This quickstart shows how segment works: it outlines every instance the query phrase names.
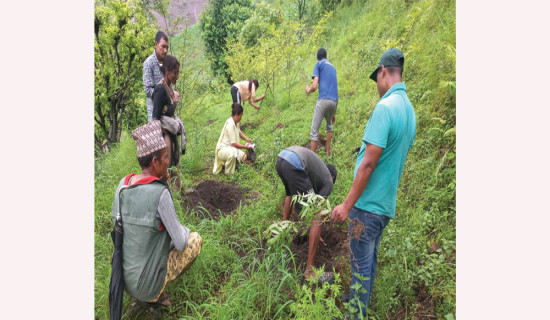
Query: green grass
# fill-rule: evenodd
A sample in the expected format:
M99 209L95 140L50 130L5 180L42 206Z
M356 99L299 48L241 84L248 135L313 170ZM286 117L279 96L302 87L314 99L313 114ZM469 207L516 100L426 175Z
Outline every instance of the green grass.
M351 186L355 161L352 151L360 145L364 127L378 99L375 83L368 78L385 47L398 46L406 56L404 79L417 116L417 136L406 162L398 192L396 215L385 230L380 246L378 272L370 305L371 315L377 319L408 318L427 312L439 319L456 312L455 175L456 164L455 123L455 47L455 1L354 1L350 6L340 5L329 23L319 46L327 48L329 60L337 67L340 96L330 161L338 168L338 178L330 198L333 206L342 202ZM181 196L174 194L176 209L182 223L203 236L203 250L192 268L168 288L173 305L161 315L168 319L281 319L298 316L290 310L292 304L303 307L292 310L307 310L302 298L308 294L299 271L286 268L294 259L287 247L266 248L261 239L262 232L272 223L281 219L284 189L275 171L276 156L285 146L304 145L309 141L309 130L317 93L306 96L304 92L305 79L293 80L290 101L283 76L273 95L268 94L259 113L246 103L242 124L251 123L259 124L255 129L249 128L244 132L257 143L258 159L255 166L241 166L233 176L215 175L211 173L215 145L224 122L230 115L231 100L228 86L208 94L201 102L180 110L188 133L188 152L182 159L182 176L184 185L190 187L208 179L237 184L255 194L256 198L241 206L237 214L216 221L200 220L180 207ZM122 177L131 172L139 172L133 140L127 131L122 140L110 153L96 158L95 179L95 314L97 319L108 319L108 289L112 246L109 233L112 228L110 214L115 188ZM191 27L187 41L189 47L200 44L199 29ZM300 67L309 75L315 62L314 50ZM429 311L417 299L421 293L432 304ZM181 38L172 39L173 50L180 50ZM351 274L341 274L343 292ZM325 160L324 148L317 152ZM274 130L278 123L285 125L282 129ZM125 295L125 306L131 300ZM190 60L187 68L195 67ZM246 253L242 257L236 251Z

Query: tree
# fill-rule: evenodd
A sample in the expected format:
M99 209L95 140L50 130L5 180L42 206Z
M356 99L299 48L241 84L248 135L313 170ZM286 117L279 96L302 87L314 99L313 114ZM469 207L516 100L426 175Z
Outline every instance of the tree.
M305 12L306 6L306 0L295 0L296 4L297 2L298 12L299 19L300 21L303 17Z
M95 129L94 136L96 143L100 146L104 145L104 139L108 143L119 141L122 127L123 117L129 108L138 108L134 102L138 94L142 89L142 63L152 51L156 28L148 22L144 9L138 0L114 0L103 3L96 2L94 28L95 37L94 50L95 84Z
M215 73L227 76L226 70L227 66L225 62L225 53L227 40L231 38L235 38L238 34L242 25L252 14L252 5L250 0L212 0L200 20L200 24L204 41L206 46L206 51L210 58L212 64L212 68Z

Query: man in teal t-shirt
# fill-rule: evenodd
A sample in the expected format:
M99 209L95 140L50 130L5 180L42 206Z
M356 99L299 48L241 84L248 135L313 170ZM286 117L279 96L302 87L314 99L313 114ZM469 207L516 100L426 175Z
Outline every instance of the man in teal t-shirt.
M395 217L396 197L399 183L407 154L414 141L416 130L416 119L414 109L406 94L406 87L402 80L404 57L401 51L395 48L390 48L382 55L377 69L369 77L376 82L378 91L381 97L365 127L362 143L356 162L353 184L344 202L334 208L331 219L335 221L345 221L349 215L350 222L348 227L350 232L356 224L361 224L362 234L350 238L352 279L352 285L360 281L366 290L364 293L351 289L349 301L353 302L356 294L364 306L354 305L365 317L376 271L378 249L383 231L390 219ZM359 274L369 280L359 280L355 273Z

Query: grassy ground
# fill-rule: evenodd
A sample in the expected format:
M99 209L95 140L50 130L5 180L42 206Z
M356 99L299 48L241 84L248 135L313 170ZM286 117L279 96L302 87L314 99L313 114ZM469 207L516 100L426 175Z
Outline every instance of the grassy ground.
M364 127L378 99L375 83L368 79L385 47L398 46L406 56L404 79L417 116L417 137L406 162L398 194L396 217L386 228L380 247L378 272L371 301L371 316L377 319L443 318L455 313L456 282L455 275L455 35L455 1L369 1L339 7L327 26L325 36L319 46L327 48L329 60L337 67L340 96L332 146L333 157L326 159L323 148L317 153L338 168L338 179L330 198L332 205L342 203L351 185L356 156L351 152L360 145ZM182 108L188 136L188 152L182 159L182 177L187 188L207 179L236 184L248 189L244 197L250 199L235 214L216 221L200 220L180 205L181 196L173 194L180 222L203 236L203 250L192 268L168 288L173 305L161 313L161 318L171 319L188 318L231 319L322 318L333 304L340 306L339 296L330 291L347 290L350 274L341 274L341 285L321 292L326 295L312 298L312 285L304 282L298 267L292 269L293 256L287 246L266 247L261 235L270 224L281 219L284 188L275 171L276 156L284 147L309 143L309 130L317 93L306 96L304 90L305 82L295 81L289 101L285 88L277 88L274 95L268 94L259 112L246 104L242 124L255 124L244 131L257 144L258 160L254 166L242 166L233 176L213 175L211 171L216 141L224 122L230 115L231 99L228 86L218 93L210 94L190 111ZM108 319L108 291L112 245L109 235L111 228L110 213L115 189L119 180L129 172L139 172L134 142L127 132L110 153L95 159L95 318ZM314 51L302 67L309 75L315 62ZM125 307L131 299L125 295ZM177 48L177 37L172 41Z

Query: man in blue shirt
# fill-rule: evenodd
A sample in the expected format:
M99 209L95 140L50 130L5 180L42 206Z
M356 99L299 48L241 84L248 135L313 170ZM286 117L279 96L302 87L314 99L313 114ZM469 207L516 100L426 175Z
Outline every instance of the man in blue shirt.
M384 52L376 69L369 77L376 82L378 91L381 98L375 107L372 114L365 127L363 142L356 161L353 184L343 203L334 208L331 219L335 221L344 221L349 217L349 222L351 257L352 285L360 281L366 292L350 290L350 302L358 294L361 305L354 305L365 317L373 286L376 270L378 249L383 231L390 219L395 217L396 198L398 186L407 154L414 141L416 130L416 119L414 109L406 94L406 87L402 80L404 57L401 51L394 47ZM356 272L368 280L361 280L355 276ZM360 230L361 232L350 232Z
M335 116L338 99L338 90L336 72L335 67L326 59L327 55L325 48L320 48L317 53L317 58L318 62L315 64L312 76L313 82L311 88L307 83L305 89L307 94L313 92L319 87L319 96L315 107L310 134L311 144L311 149L314 153L317 149L318 137L318 131L321 123L324 117L326 123L325 126L327 138L326 139L326 155L330 156L330 146L333 130L332 126L335 121Z

